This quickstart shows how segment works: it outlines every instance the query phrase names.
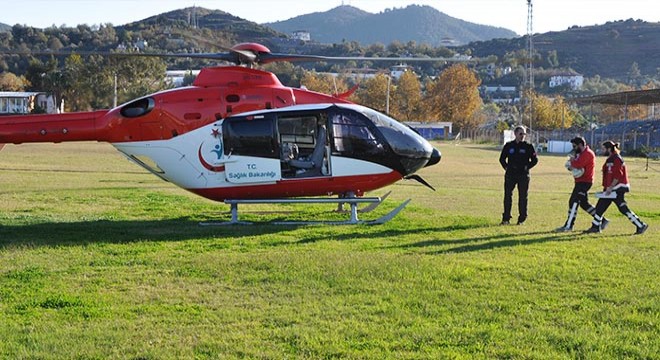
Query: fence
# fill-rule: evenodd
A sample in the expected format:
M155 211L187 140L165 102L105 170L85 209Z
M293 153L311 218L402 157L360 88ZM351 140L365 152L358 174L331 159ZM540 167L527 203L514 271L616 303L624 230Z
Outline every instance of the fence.
M611 140L620 143L623 152L638 152L642 150L649 152L657 152L660 148L660 120L642 121L622 121L609 124L599 129L589 130L570 129L546 131L547 130L533 131L528 137L528 141L532 142L542 149L547 146L547 142L551 140L560 141L568 141L577 136L582 136L595 150L599 148L601 143L607 140ZM501 132L494 129L473 129L469 130L464 130L455 136L455 140L459 141L464 140L479 143L479 142L502 143L503 136Z
M611 140L620 143L623 152L636 152L642 150L651 151L660 148L660 120L654 120L652 121L625 121L608 124L607 126L589 131L572 129L547 131L540 131L538 134L539 143L543 143L549 140L568 141L576 136L583 136L592 147L598 148L601 143L607 140Z
M455 136L455 140L459 141L466 140L473 142L480 143L488 142L489 143L502 143L502 132L494 129L472 129L462 131Z

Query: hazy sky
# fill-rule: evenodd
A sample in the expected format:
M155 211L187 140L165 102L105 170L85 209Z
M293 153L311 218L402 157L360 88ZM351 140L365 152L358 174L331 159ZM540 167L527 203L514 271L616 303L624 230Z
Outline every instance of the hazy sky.
M323 12L342 4L351 5L369 12L377 13L389 8L400 8L412 4L429 5L450 16L471 22L507 28L521 35L527 33L527 0L329 0L193 0L3 0L0 5L0 22L10 25L23 24L42 28L51 26L110 23L120 25L172 10L193 6L222 10L242 18L259 23L281 21L300 15L315 12ZM660 22L660 11L655 11L659 0L533 0L533 29L535 33L564 30L573 25L584 26L603 24L608 21L625 20L631 18L654 22Z

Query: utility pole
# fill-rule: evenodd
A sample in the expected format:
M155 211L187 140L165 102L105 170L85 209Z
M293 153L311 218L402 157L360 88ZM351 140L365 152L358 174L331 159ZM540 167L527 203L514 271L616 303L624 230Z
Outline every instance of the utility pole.
M529 107L528 115L529 119L529 129L531 134L532 129L533 115L533 95L532 97L534 86L533 63L534 50L533 45L533 9L532 0L526 0L528 9L527 24L527 80L528 82L526 88L527 97L526 102ZM534 143L534 136L530 134L531 142ZM523 121L524 119L524 111L523 113Z
M113 104L113 108L116 107L117 107L118 97L118 92L117 87L118 89L118 83L117 74L115 71L114 76L114 91Z

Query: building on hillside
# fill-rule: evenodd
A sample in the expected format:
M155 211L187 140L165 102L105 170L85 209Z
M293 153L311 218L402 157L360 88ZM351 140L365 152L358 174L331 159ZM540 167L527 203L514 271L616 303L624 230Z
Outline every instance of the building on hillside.
M458 45L458 42L454 39L450 37L443 37L440 41L440 45L447 47L454 46Z
M566 73L562 74L556 74L551 76L549 80L549 87L552 88L560 86L568 85L572 90L577 90L581 88L583 84L584 80L583 76L579 74L573 74Z
M166 81L173 85L175 87L179 87L183 86L184 80L186 76L192 76L196 77L200 72L200 70L166 70Z
M480 87L480 94L483 99L499 104L514 104L520 102L520 94L515 86L491 86L485 85Z
M292 32L291 36L293 39L302 41L307 42L311 41L311 35L309 31L303 30L297 30L293 32Z
M394 79L398 80L404 73L409 71L413 71L413 67L403 64L399 64L401 65L395 65L390 67L390 76Z
M133 43L133 48L139 51L143 51L148 47L148 43L146 40L142 39L139 39Z
M54 95L43 92L0 92L0 115L30 114L36 112L44 112L50 114L63 112L57 106L56 100Z

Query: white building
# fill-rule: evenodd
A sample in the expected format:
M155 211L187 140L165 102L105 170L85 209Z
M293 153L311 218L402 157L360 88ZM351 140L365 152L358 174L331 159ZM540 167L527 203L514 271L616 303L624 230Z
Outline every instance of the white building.
M185 77L191 75L196 77L200 72L200 70L166 70L166 81L168 81L175 87L182 87Z
M584 80L584 76L577 74L558 74L550 77L549 83L549 87L552 88L560 86L567 85L573 90L576 90L581 88L583 84Z
M481 86L481 93L483 97L490 100L495 103L500 104L514 104L520 102L520 94L515 86Z
M413 71L413 67L403 64L401 65L395 65L390 67L390 76L394 79L398 80L404 73L409 71Z
M308 31L302 30L298 30L291 33L293 34L291 35L293 39L299 40L307 42L311 41L311 35Z
M19 114L31 114L37 107L50 114L63 112L57 108L56 100L54 96L43 92L0 92L0 115Z

